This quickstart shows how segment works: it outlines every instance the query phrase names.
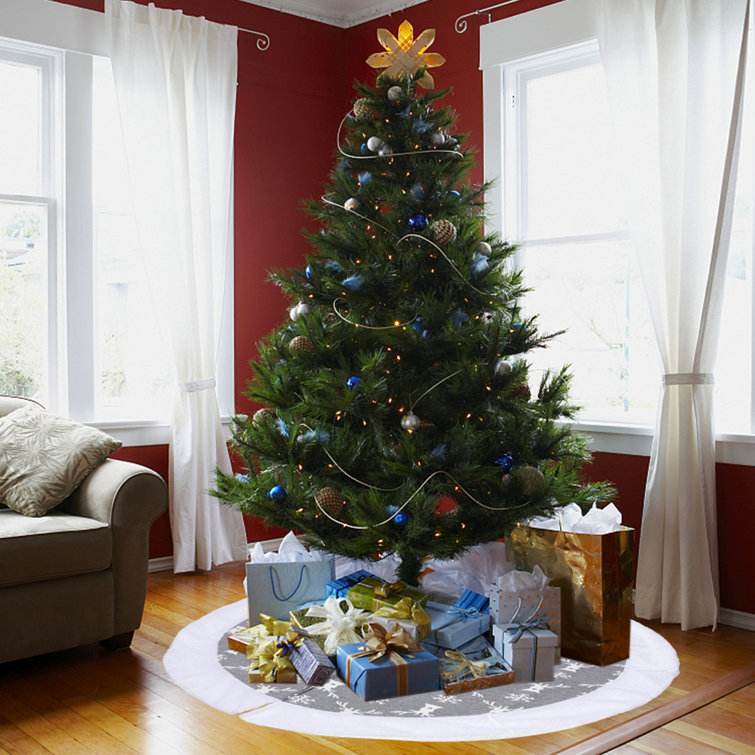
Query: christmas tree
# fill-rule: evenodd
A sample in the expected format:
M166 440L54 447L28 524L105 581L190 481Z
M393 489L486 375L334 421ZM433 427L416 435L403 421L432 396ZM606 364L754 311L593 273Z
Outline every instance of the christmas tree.
M414 39L411 26L404 21L396 38L384 29L377 36L387 51L370 56L371 66L386 68L373 87L356 84L358 96L338 132L339 153L323 198L307 205L321 228L308 236L312 250L304 268L270 274L291 301L290 318L260 344L246 396L263 406L252 417L236 416L232 445L246 466L246 475L218 475L215 496L271 524L305 533L310 546L351 557L378 559L394 552L401 559L397 577L408 584L417 584L426 557L451 558L472 545L501 538L520 521L573 501L585 506L613 495L607 484L581 484L577 473L589 456L584 438L559 421L572 417L575 409L568 401L569 374L565 367L543 375L531 393L526 354L550 340L520 310L522 275L510 266L515 247L484 231L483 198L487 185L473 187L464 179L474 162L463 135L453 135L455 116L448 107L435 107L446 91L434 91L428 68L444 62L440 55L424 52L435 37L431 29Z

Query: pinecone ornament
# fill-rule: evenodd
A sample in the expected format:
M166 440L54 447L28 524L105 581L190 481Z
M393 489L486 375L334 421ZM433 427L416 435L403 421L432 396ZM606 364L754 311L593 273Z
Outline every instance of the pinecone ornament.
M442 219L434 222L430 227L431 234L437 243L442 246L452 242L456 239L457 233L457 229L449 220Z
M341 492L335 488L329 487L325 487L316 495L315 500L318 506L326 512L334 517L339 515L346 502Z
M353 112L356 118L361 119L371 119L377 117L378 114L375 108L368 98L363 97L356 100L353 105Z
M519 481L522 491L527 495L531 495L535 494L541 490L545 483L544 476L537 468L530 466L523 466L516 471L516 475Z
M302 351L310 353L315 349L312 342L307 336L295 336L288 344L289 351Z

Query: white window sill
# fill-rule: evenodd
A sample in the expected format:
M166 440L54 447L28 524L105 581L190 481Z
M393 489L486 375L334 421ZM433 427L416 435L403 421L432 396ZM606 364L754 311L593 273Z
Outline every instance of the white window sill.
M163 445L168 445L170 438L170 425L165 422L154 422L143 420L128 421L124 420L116 420L112 421L96 421L83 423L89 426L94 427L121 441L124 447ZM231 416L221 416L221 422L226 439L230 438L230 433L232 420Z
M577 422L572 425L574 429L583 432L591 437L591 451L631 455L650 456L653 436L653 428L646 426L622 425L594 422ZM716 462L746 466L755 466L755 435L721 433L716 436Z

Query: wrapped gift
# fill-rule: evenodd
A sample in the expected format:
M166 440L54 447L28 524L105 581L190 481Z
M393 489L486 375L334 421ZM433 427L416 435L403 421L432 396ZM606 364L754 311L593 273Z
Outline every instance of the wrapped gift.
M290 614L291 620L294 625L306 629L308 634L321 646L326 654L330 656L335 655L337 645L360 642L362 636L361 629L368 620L370 616L369 612L357 608L346 598L338 598L330 596L320 605L294 611Z
M422 649L403 631L386 631L381 625L371 624L370 630L363 643L340 645L337 652L337 665L339 674L348 686L365 701L388 698L438 690L440 685L439 660L436 656Z
M397 602L394 606L384 606L376 611L369 617L369 621L377 623L388 629L398 626L408 633L415 642L420 642L428 637L430 633L431 617L419 603L413 602L410 598L406 597Z
M481 613L475 608L466 609L428 601L427 611L431 619L430 632L428 638L429 642L439 647L456 649L490 629L490 614Z
M325 586L325 591L326 597L332 596L345 598L349 589L365 578L375 577L374 575L364 570L359 570L341 578L330 581Z
M272 617L265 614L260 614L260 623L253 626L234 633L227 638L229 649L244 653L246 653L250 646L259 639L266 637L281 635L288 630L291 623L277 620Z
M266 637L260 639L250 646L247 652L250 663L248 674L249 681L253 683L297 683L297 673L291 661L282 654L278 653L277 638L273 637Z
M514 671L498 653L487 642L481 650L465 653L459 650L445 649L440 657L440 667L441 685L446 695L456 694L474 690L485 689L514 682Z
M482 595L471 590L465 589L461 596L458 598L454 604L455 607L466 609L475 609L480 613L490 613L490 602L489 597Z
M554 657L557 640L556 634L545 628L543 619L536 619L531 621L511 624L493 624L493 637L495 649L512 668L517 682L526 681L544 682L553 680L554 670Z
M520 568L542 567L551 584L560 588L562 619L561 641L563 654L567 657L598 665L610 664L625 659L629 656L634 564L633 549L633 530L620 524L617 510L610 505L602 509L594 509L582 518L570 519L567 511L550 522L539 522L537 526L517 527L507 540L513 557ZM575 516L580 514L579 507L572 505L576 510ZM601 521L604 517L612 520L608 523Z
M497 583L489 586L491 622L495 624L504 624L540 618L546 619L547 628L554 632L559 640L554 662L560 663L561 623L561 596L559 587L548 586L548 578L537 565L532 572L522 571L510 571L499 577Z
M302 630L289 629L283 636L278 637L276 642L277 654L289 659L293 665L297 673L305 683L315 685L324 684L335 671L335 667L321 647Z
M394 606L403 598L409 598L413 602L425 607L427 603L427 595L416 588L407 587L403 582L397 581L392 583L386 582L375 577L368 577L352 587L347 591L347 596L354 606L374 612L384 606Z

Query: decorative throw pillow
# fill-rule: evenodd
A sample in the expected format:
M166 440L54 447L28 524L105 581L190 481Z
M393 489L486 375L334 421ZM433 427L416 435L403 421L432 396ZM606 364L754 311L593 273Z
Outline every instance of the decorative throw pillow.
M34 404L14 410L0 419L0 502L20 513L29 516L43 516L67 498L91 471L121 446L120 442L98 430L49 413Z

